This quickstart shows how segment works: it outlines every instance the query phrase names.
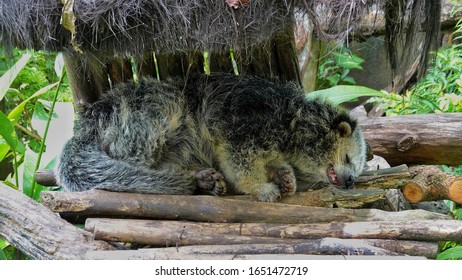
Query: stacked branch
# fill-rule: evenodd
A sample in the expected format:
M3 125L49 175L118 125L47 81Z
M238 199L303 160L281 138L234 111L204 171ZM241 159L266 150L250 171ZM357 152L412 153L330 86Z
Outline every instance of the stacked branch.
M349 239L387 239L425 241L437 241L450 240L458 242L462 241L462 220L435 220L393 221L343 222L296 224L250 223L203 223L181 221L138 220L134 219L107 219L95 218L86 220L85 229L94 233L96 239L112 241L133 242L152 245L213 245L221 245L253 243L266 243L270 239L288 239L298 242L305 239L318 239L327 237ZM222 238L219 236L230 237L238 237L242 239ZM211 236L218 238L214 240Z
M416 203L424 201L428 201L448 199L458 203L462 203L462 177L449 174L434 166L423 167L423 166L410 167L410 172L412 175L412 179L403 186L403 193L407 200L412 203Z
M343 190L331 187L324 188L317 190L303 191L298 193L294 196L285 197L278 201L281 203L307 206L330 207L355 208L359 208L369 203L383 199L385 193L383 190L392 188L397 189L403 189L405 197L412 203L427 201L447 199L460 203L462 202L462 177L448 174L433 166L415 166L410 169L405 165L400 165L395 167L364 172L356 179L355 190ZM39 170L35 175L36 182L46 186L52 186L56 185L55 175L52 170ZM255 199L250 196L228 196L225 198L251 201Z
M444 215L421 210L413 210L398 212L389 212L373 209L352 209L311 207L278 203L272 203L226 199L222 197L206 196L164 195L158 195L110 192L101 190L91 190L84 192L75 193L53 192L42 192L41 199L42 203L53 211L61 213L68 217L77 216L82 217L97 216L116 217L142 217L166 220L184 220L204 222L248 222L291 223L320 223L336 221L340 222L393 220L400 221L406 221L428 219L449 219Z
M305 240L299 243L273 244L248 244L226 245L201 245L135 250L129 250L109 252L101 252L95 251L87 253L87 259L189 259L293 259L333 259L325 255L334 256L350 256L361 255L399 258L405 258L405 256L417 256L427 258L435 258L439 246L435 243L389 240L365 240L361 239L355 240L349 240L334 238L323 238L315 240Z
M447 113L443 114L426 114L369 118L358 118L359 124L363 132L365 138L375 154L384 157L390 165L407 164L434 164L457 165L462 164L462 129L460 129L462 121L462 113Z
M104 241L99 241L93 240L93 235L86 231L77 228L73 225L65 221L45 207L32 200L20 192L0 183L0 236L33 259L83 259L88 251L95 250L113 250L114 246Z

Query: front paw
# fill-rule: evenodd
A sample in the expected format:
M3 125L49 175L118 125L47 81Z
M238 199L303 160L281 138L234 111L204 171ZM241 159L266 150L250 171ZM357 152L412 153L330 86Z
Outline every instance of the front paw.
M278 168L274 168L274 169L270 171L270 180L278 186L280 190L280 192L282 196L295 194L296 188L296 180L291 167L280 167Z
M207 168L209 169L205 169L198 171L195 175L197 181L197 185L199 190L216 195L223 195L226 191L226 184L223 175L212 168Z
M259 201L266 202L274 202L280 198L281 196L281 191L278 186L277 186L273 183L266 183L268 184L264 184L258 188L257 198Z

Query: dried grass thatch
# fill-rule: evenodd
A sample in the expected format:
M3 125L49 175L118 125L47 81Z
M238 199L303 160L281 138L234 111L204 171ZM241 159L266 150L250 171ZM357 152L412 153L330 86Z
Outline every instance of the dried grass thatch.
M65 50L76 50L112 56L116 54L138 54L150 49L159 52L201 50L216 51L231 47L245 49L268 39L276 33L292 27L294 10L298 9L308 14L314 22L319 35L334 34L338 37L341 32L348 31L367 9L372 4L381 0L248 0L244 1L230 0L62 0L72 7L75 18L75 40L72 40L71 32L63 27L60 22L63 5L59 0L2 0L0 4L0 44L7 48L15 47L58 51ZM237 8L231 7L229 3L237 3Z

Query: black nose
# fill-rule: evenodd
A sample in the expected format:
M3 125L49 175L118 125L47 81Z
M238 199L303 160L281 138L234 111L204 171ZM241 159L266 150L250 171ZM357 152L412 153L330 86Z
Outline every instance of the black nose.
M346 189L350 189L353 188L354 182L354 178L351 174L345 181L345 187Z

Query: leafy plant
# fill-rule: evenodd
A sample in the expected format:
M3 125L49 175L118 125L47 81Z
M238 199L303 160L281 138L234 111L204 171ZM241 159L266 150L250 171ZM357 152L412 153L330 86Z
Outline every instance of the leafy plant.
M344 47L341 47L329 53L322 59L320 64L318 68L317 81L317 90L329 88L339 85L355 85L356 83L354 79L349 74L351 69L357 69L362 70L361 62L365 61L361 58L355 55L348 49Z
M385 93L381 91L376 90L362 86L348 86L344 85L342 86L335 86L327 89L319 90L309 93L306 95L308 99L312 99L319 98L326 100L335 105L338 105L345 102L356 101L359 97L370 96L374 96L378 97L379 96L383 97Z
M4 93L0 100L7 104L7 113L0 111L0 162L9 159L13 160L13 173L5 179L3 183L22 192L35 200L39 200L39 195L43 187L37 184L34 179L34 174L40 166L44 166L41 160L46 148L45 144L51 121L58 117L54 111L60 92L63 87L65 73L60 55L54 61L54 77L59 76L58 82L50 83L46 82L44 86L40 88L25 86L24 81L34 79L30 76L24 75L23 71L27 71L29 65L26 60L32 60L31 54L18 52L22 57L9 69L5 70L0 80L0 92ZM0 239L0 259L23 258L10 244ZM36 124L41 120L45 122L45 128L36 131L32 124L34 119ZM28 124L30 131L19 125L21 121ZM46 167L51 168L54 163L53 159ZM32 88L37 90L32 93L26 91ZM38 79L43 79L44 75L37 75ZM38 100L39 96L46 100Z

